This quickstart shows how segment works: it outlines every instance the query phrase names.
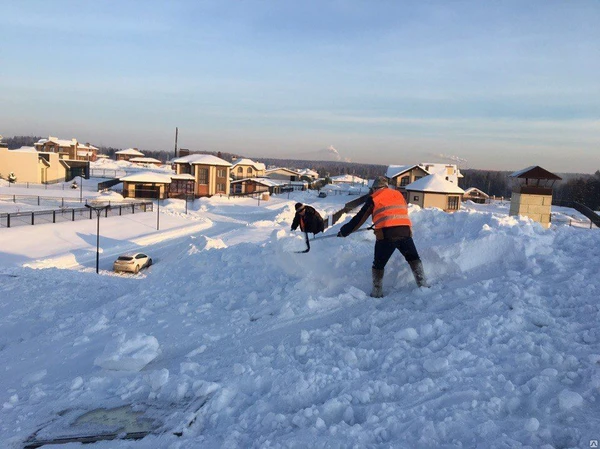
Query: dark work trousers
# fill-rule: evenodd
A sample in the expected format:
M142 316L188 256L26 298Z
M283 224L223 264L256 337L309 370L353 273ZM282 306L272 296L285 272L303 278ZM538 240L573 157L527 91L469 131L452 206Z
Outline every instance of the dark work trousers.
M412 237L407 237L397 240L386 240L388 239L377 240L375 244L373 268L379 270L383 269L392 255L395 249L399 250L406 260L408 262L420 259Z

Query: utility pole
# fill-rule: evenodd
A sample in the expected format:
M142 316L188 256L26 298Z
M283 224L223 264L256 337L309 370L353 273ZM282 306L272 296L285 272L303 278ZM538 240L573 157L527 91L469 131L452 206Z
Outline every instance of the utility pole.
M174 156L176 159L178 155L177 146L178 148L178 127L176 127L175 143Z

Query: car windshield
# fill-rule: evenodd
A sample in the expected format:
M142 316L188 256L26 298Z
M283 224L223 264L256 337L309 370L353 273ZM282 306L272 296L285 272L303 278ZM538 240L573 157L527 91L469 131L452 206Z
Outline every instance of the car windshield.
M118 257L118 260L121 261L129 261L133 260L133 257L129 256L122 256Z

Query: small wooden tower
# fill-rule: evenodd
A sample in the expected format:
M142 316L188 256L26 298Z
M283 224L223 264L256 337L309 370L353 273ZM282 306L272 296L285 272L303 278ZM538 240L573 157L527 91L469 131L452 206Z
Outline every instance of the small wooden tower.
M526 216L548 228L551 220L551 210L553 186L556 181L562 178L538 166L532 166L511 174L510 177L514 178L518 181L513 188L509 216L520 215Z

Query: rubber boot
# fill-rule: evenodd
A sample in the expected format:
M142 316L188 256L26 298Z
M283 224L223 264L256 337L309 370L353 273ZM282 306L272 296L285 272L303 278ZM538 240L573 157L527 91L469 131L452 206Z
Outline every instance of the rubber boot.
M370 296L376 298L380 298L384 296L383 294L382 285L384 273L383 269L380 270L373 268L372 269L373 288L370 295Z
M420 259L409 262L409 263L418 287L429 287L429 286L426 280L423 265Z

